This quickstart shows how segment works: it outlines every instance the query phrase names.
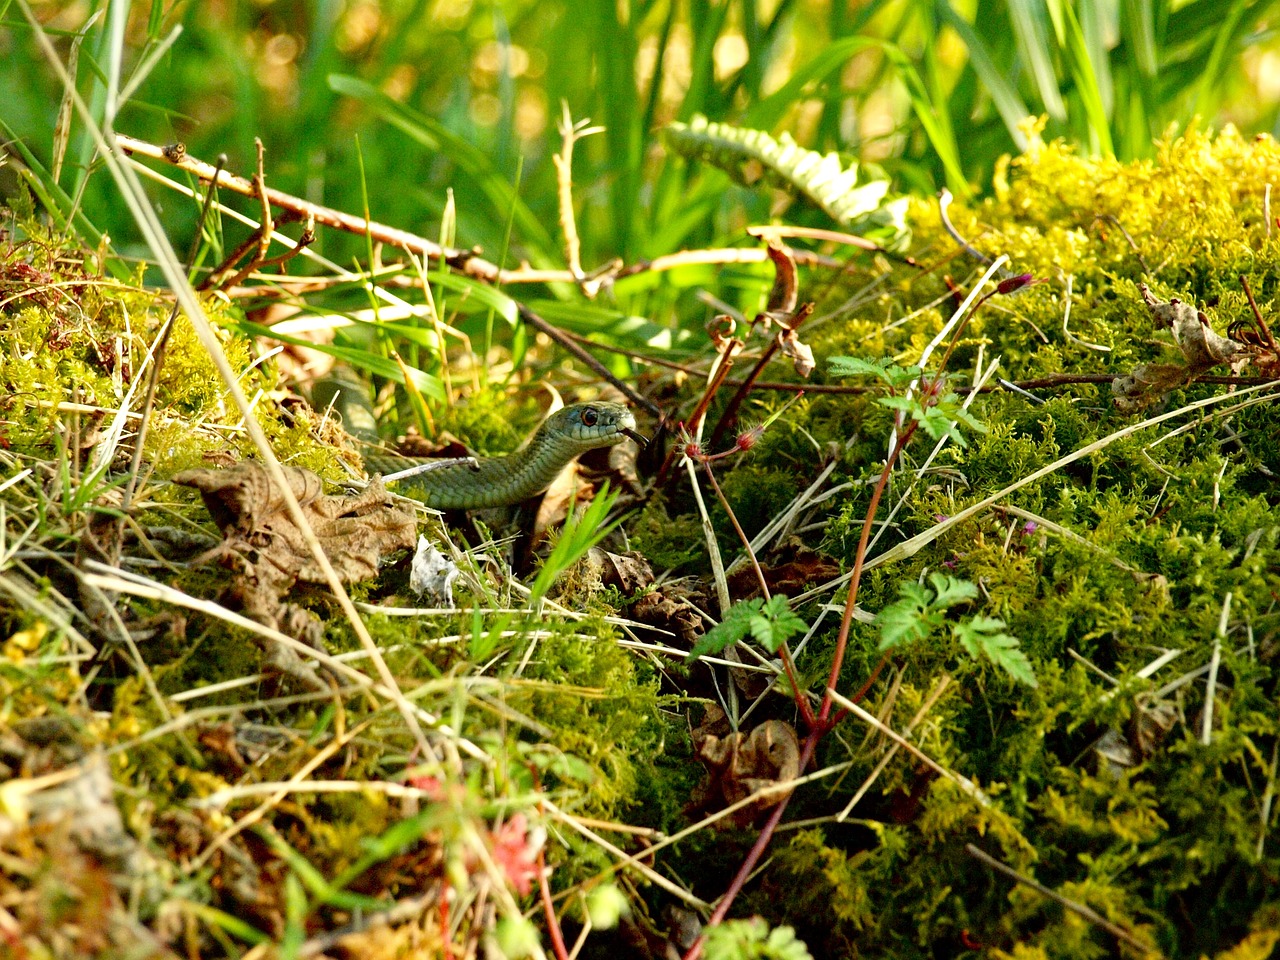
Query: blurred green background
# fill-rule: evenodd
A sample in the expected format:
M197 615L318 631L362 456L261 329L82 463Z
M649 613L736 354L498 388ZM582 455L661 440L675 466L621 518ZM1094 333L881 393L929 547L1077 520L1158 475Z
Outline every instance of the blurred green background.
M723 240L770 215L770 196L737 188L720 172L667 156L658 133L664 124L698 114L794 136L802 145L880 164L900 192L930 193L945 184L958 194L988 188L998 158L1026 143L1018 124L1028 115L1047 117L1046 137L1067 136L1088 153L1149 157L1153 139L1196 122L1267 133L1280 124L1280 50L1276 0L851 0L845 3L816 0L544 0L490 4L472 0L281 0L182 2L132 3L119 54L113 54L109 3L31 3L65 62L80 31L77 88L101 112L109 61L122 64L122 81L146 73L116 118L118 131L158 142L183 141L197 158L227 153L232 171L251 173L256 136L266 145L268 182L277 188L358 214L367 203L373 218L434 237L450 188L457 204L459 246L480 245L492 259L562 267L553 163L561 105L607 129L577 146L574 181L585 267L617 255L629 261ZM1 2L0 83L4 131L48 167L62 89L18 4ZM94 224L126 248L135 232L107 177L88 176L92 151L80 125L74 125L59 184ZM365 251L362 239L323 231L317 249L346 264ZM156 190L176 237L189 236L197 213L178 197Z

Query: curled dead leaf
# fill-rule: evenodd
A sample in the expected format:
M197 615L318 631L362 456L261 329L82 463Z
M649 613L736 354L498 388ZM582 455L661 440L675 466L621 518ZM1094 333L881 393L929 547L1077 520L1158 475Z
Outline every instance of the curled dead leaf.
M691 806L698 810L714 811L746 799L761 791L795 779L800 774L800 745L794 728L782 720L768 720L746 733L740 731L721 734L713 732L721 724L723 715L718 708L709 708L707 720L693 732L693 741L699 758L707 768L706 778L696 791ZM789 790L778 790L760 797L719 822L742 827L750 825L758 815L774 806L789 794Z
M225 598L254 619L315 648L321 647L323 626L307 609L283 600L298 582L321 584L327 582L302 532L287 509L285 497L262 464L246 461L227 468L187 470L174 476L173 483L196 488L224 538L214 553L235 571ZM285 479L341 583L353 583L376 576L382 559L392 553L413 548L416 531L415 517L399 508L377 479L356 496L325 496L321 479L311 471L285 467ZM266 666L316 689L325 687L312 665L303 661L296 652L275 644L266 651Z

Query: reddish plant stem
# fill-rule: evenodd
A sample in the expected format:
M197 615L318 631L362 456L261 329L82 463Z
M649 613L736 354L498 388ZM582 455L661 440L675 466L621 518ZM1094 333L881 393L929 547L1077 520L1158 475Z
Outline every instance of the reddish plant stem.
M818 721L822 730L830 729L832 724L829 719L833 702L830 691L836 689L846 650L861 576L874 517L878 511L879 503L900 453L913 435L918 424L913 420L895 435L894 445L873 491L858 544L847 597L827 685L818 716Z
M703 460L702 465L720 502L726 511L746 551L751 564L757 576L759 585L766 602L772 598L765 577L747 537L713 473L709 460ZM804 719L807 727L813 729L817 721L812 708L799 685L798 675L787 644L783 641L778 650L792 690L793 700Z
M541 900L547 920L547 926L553 949L557 960L568 960L568 952L556 913L546 873L544 849L540 847L537 854L538 877Z
M719 446L724 434L736 427L739 410L763 371L779 348L779 338L774 336L745 380L741 382L730 400L712 433L708 446L713 449ZM790 329L794 331L813 313L813 303L806 303L797 310L790 321Z
M752 548L749 539L741 527L733 510L716 479L710 463L710 457L702 461L703 468L721 504L724 508L747 553L748 558L755 573L763 596L767 603L771 598L771 594L765 577Z
M441 938L444 960L453 960L453 952L450 931L448 895L450 891L450 887L447 881L442 884L439 905L439 909L441 929Z
M546 917L548 931L557 960L568 960L568 953L555 909L548 881L545 860L545 843L538 848L536 859L540 898ZM526 768L531 774L536 792L542 792L542 787L539 771L530 763ZM540 798L537 806L541 816L545 816L545 808Z
M803 771L812 759L819 741L839 720L843 714L828 720L833 701L829 691L835 689L847 644L857 593L873 520L881 498L900 452L911 439L918 425L913 420L895 435L895 443L872 493L856 554L853 571L829 681L816 722L812 722L800 756L799 769ZM779 824L791 797L789 792L774 809L707 923L708 927L717 925L723 921L729 909L762 856ZM855 700L863 699L887 661L882 658L857 694ZM700 960L706 935L699 937L684 956L683 960Z
M710 917L706 926L710 927L718 925L723 921L734 901L765 851L789 803L792 793L786 793L774 808L756 840ZM818 742L824 731L816 727L810 731L802 749L798 769L802 771L807 767L813 756ZM683 960L697 960L701 957L706 935L702 933L685 954Z
M720 363L697 405L687 421L689 435L696 435L700 423L712 399L720 388L733 364L734 350L742 346L742 341L729 337L724 340ZM671 469L676 459L683 451L678 444L669 451L657 473L654 483L655 489L664 487L671 475Z
M1270 329L1258 307L1246 276L1242 274L1239 278L1257 323L1269 348L1273 353L1280 352L1280 347L1277 346Z

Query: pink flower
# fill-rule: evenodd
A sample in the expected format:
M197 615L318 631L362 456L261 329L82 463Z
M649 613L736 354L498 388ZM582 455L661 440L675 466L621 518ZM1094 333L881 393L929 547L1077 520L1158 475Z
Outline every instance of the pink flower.
M546 837L542 830L529 830L525 813L516 813L493 832L493 853L495 861L505 875L509 884L522 896L531 893L533 881L538 877L537 857Z

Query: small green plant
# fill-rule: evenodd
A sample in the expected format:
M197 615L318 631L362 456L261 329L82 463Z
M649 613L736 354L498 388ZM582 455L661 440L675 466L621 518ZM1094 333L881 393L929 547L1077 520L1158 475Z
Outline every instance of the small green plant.
M977 586L967 581L934 572L929 575L929 585L912 582L902 583L899 589L900 599L882 609L877 620L881 634L879 649L883 652L920 642L944 628L949 608L978 598ZM1016 638L1004 632L1006 625L1003 620L982 616L976 616L966 620L951 623L951 633L971 658L984 657L1007 672L1017 681L1035 688L1036 680L1031 667Z
M770 930L763 918L755 917L747 920L732 920L708 929L705 944L705 957L709 960L812 960L805 944L796 938L793 928L789 926L780 926Z
M605 520L617 499L617 493L609 490L606 482L587 508L576 519L572 514L567 518L550 553L544 562L531 587L529 602L532 608L537 608L557 578L585 555L588 550L606 536L620 521L615 520L606 524ZM497 619L487 631L480 631L478 620L474 622L469 647L471 657L475 660L485 659L497 648L504 633L510 628L514 614L506 614Z
M687 658L687 662L708 654L716 654L750 635L771 653L775 653L791 637L806 630L809 626L789 608L789 598L779 595L766 600L758 597L735 604L720 623L707 632L695 645Z
M966 444L959 429L962 424L977 432L985 432L987 428L964 408L957 395L947 389L941 378L921 382L921 390L906 389L915 381L921 380L922 372L918 366L902 367L885 358L873 361L855 357L837 356L830 359L829 369L834 376L874 376L888 386L891 394L876 399L876 403L900 413L916 423L935 441L947 437L963 448Z

